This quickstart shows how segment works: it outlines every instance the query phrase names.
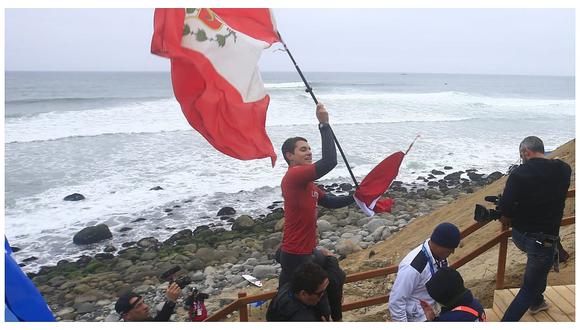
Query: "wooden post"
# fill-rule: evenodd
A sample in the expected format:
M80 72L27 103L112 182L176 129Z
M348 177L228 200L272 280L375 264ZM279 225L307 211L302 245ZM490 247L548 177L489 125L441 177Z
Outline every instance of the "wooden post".
M245 303L243 303L239 305L239 316L240 322L248 322L248 305ZM244 292L239 292L238 295L238 299L246 297L248 295Z
M498 258L498 265L496 277L496 289L503 289L504 285L505 275L505 271L507 255L508 233L509 227L505 224L501 223L501 231L504 235L500 242Z

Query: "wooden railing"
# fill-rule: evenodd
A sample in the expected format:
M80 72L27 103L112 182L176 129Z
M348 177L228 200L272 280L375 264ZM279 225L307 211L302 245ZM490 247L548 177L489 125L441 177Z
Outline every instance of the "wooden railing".
M450 266L457 269L490 249L499 243L498 261L498 265L496 277L496 289L504 289L505 270L507 255L508 240L511 235L511 230L506 224L501 224L501 228L500 232L477 248L453 263ZM277 290L265 292L261 294L249 296L244 292L238 293L238 299L230 304L224 307L206 319L205 321L219 321L235 311L239 311L239 320L242 322L248 322L248 304L259 301L269 300L275 297ZM386 267L347 275L346 283L350 283L380 277L384 277L397 272L399 266L394 265ZM389 295L385 294L358 301L343 304L342 311L347 311L387 303ZM481 223L477 222L461 231L461 239L465 238L491 222ZM575 216L562 218L561 226L567 226L575 223ZM575 197L575 190L570 190L566 197Z

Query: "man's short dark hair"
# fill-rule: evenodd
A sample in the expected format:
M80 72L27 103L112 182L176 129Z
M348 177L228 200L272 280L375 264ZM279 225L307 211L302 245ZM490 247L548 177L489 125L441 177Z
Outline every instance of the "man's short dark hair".
M298 293L303 290L309 293L315 293L318 289L318 288L324 281L328 276L322 267L316 264L311 262L307 262L299 266L293 274L291 282L291 291L294 293Z
M286 157L286 152L294 153L294 150L298 141L301 141L308 142L305 138L301 137L292 137L294 138L289 138L283 143L282 148L282 154L286 162L287 162L289 166L290 164L289 160Z
M539 138L535 136L529 136L522 140L520 144L519 150L522 151L525 149L527 149L533 152L545 154L543 141Z
M141 297L141 296L131 291L128 291L119 297L115 305L115 309L117 313L123 316L133 309L135 307L135 303L131 304L130 301L132 298L137 297L137 301L142 298Z

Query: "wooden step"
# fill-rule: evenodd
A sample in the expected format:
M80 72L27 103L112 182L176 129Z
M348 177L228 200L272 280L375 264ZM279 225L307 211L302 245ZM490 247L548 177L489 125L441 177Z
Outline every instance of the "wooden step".
M547 287L544 293L545 299L550 306L548 310L532 315L526 312L520 321L529 322L575 322L575 285L564 285L562 286L553 286ZM494 293L494 300L492 309L486 309L487 320L492 322L501 320L507 308L519 291L516 287L511 289L497 290Z

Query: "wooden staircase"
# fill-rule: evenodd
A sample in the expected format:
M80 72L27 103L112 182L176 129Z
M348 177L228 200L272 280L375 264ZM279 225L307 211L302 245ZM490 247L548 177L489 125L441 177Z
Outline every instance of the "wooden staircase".
M550 307L548 310L540 312L534 315L525 314L520 321L527 322L575 322L575 285L564 285L560 286L548 286L543 294ZM504 314L507 308L519 290L518 288L512 289L495 290L494 297L493 308L485 310L487 317L487 321L492 322L498 322Z

